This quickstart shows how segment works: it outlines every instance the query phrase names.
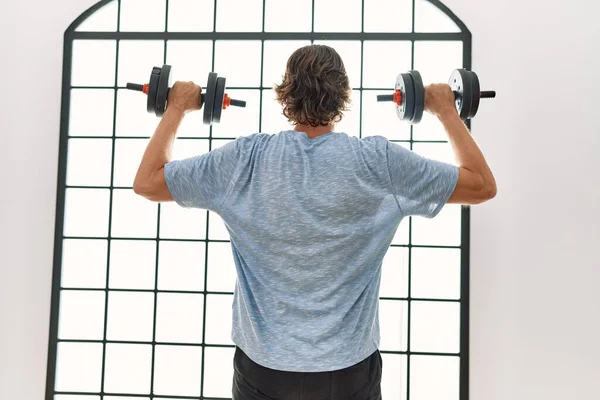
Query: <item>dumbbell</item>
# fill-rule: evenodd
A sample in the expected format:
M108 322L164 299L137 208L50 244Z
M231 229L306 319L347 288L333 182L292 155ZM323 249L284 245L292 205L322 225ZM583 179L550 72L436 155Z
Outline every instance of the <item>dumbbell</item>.
M222 111L230 106L241 107L246 107L246 101L232 99L225 93L226 83L226 78L220 77L214 72L209 72L206 93L200 93L199 104L204 106L203 123L209 125L220 122ZM163 67L154 67L152 70L149 83L143 84L127 83L126 89L140 91L147 94L147 111L154 114L159 117L162 117L167 107L168 94L171 88L171 65L163 65Z
M394 102L396 105L396 111L400 120L407 121L412 124L416 124L420 122L423 116L425 91L422 78L418 71L413 70L406 73L399 74L396 80L394 95L377 95L377 102ZM449 82L449 84L455 96L455 101L456 107L461 119L465 121L474 117L477 113L479 107L480 99L485 98L496 98L496 91L480 91L480 86L479 79L476 73L465 69L457 69L452 72Z

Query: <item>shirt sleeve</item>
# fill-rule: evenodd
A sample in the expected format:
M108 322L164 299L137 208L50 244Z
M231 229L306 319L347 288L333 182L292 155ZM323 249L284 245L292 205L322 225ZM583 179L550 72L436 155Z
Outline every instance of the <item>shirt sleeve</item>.
M395 143L388 142L387 151L388 166L393 192L398 201L399 207L405 216L415 215L430 218L435 217L445 205L456 188L459 174L458 167L442 162L423 157Z
M217 211L223 203L234 184L240 158L239 151L239 142L236 140L205 154L185 159L170 162L165 165L164 170L166 184L175 202L184 208L199 208Z

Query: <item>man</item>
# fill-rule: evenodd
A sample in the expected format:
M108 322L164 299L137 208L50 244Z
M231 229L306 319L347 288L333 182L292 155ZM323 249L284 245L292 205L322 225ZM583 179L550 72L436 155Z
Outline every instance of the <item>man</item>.
M232 339L236 345L233 399L380 399L382 362L378 349L379 342L378 303L382 260L402 219L414 215L432 218L448 203L477 204L493 198L496 192L495 180L481 152L457 114L449 85L437 84L426 87L425 107L443 123L457 160L457 166L423 158L380 136L359 139L334 130L349 102L350 88L343 61L331 47L311 45L299 49L289 57L283 82L275 89L284 114L295 126L294 130L271 134L255 134L239 139L207 154L180 161L171 161L170 155L177 129L186 112L198 109L199 87L191 83L176 83L169 95L169 105L143 157L134 185L135 192L155 202L176 201L180 206L208 209L220 214L228 227L238 277L234 299Z

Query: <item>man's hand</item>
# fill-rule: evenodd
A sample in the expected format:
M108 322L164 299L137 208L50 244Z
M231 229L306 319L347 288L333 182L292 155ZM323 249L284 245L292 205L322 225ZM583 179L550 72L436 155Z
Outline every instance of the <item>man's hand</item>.
M425 89L425 110L439 118L446 115L457 114L457 110L455 104L455 97L449 85L445 84L430 84Z
M174 108L185 114L188 111L200 110L202 106L201 101L201 96L202 90L200 86L196 85L192 82L181 82L177 81L170 90L168 96L168 108Z

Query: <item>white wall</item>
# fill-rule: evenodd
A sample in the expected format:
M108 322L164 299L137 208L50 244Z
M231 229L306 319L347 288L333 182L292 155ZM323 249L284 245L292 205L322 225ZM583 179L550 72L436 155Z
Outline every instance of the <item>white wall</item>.
M474 34L474 66L485 83L499 91L499 98L484 104L472 128L498 179L499 195L493 202L474 208L472 230L472 266L471 387L473 400L597 399L600 364L600 264L596 251L600 245L600 125L597 111L600 67L598 15L600 3L589 0L506 0L500 1L446 0L446 4L462 18ZM0 227L0 399L38 400L43 399L50 302L61 85L62 33L72 20L95 0L36 1L3 3L0 18L1 67L10 78L4 78L0 100L0 147L3 155Z
M473 210L472 239L472 312L471 327L472 375L471 386L474 400L527 399L598 399L600 372L600 264L598 250L600 243L600 125L598 118L598 101L600 61L598 50L600 4L589 0L510 0L496 1L448 0L446 4L464 19L474 36L474 68L499 91L499 98L492 104L484 104L473 125L474 133L489 159L499 184L499 195L494 201Z
M0 149L2 156L1 172L0 219L0 400L40 400L44 398L51 284L59 131L63 33L67 26L84 10L93 4L95 0L25 1L8 1L2 1L0 8L0 69L2 73L2 94L0 98Z

